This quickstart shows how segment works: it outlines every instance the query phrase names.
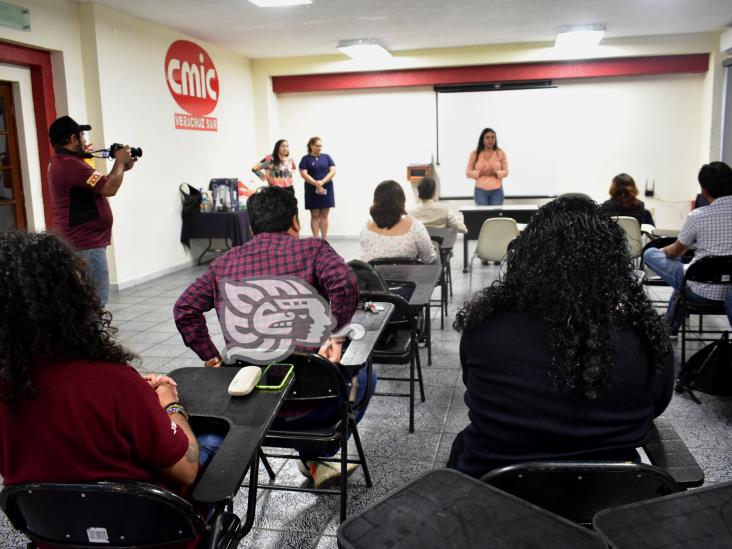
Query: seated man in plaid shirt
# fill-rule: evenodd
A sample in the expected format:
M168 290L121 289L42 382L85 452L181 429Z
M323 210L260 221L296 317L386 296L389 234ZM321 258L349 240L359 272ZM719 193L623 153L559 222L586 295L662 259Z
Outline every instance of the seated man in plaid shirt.
M723 256L732 255L732 169L724 162L712 162L702 166L698 175L698 179L702 193L709 205L693 210L686 219L675 242L661 249L649 248L644 254L644 260L647 266L661 276L674 290L665 315L674 335L684 322L683 316L677 313L676 305L683 282L685 269L679 259L693 245L696 249L692 263L706 256ZM732 295L729 284L709 284L689 281L687 291L688 299L693 302L702 303L709 301L724 301L728 316L732 324Z
M276 187L261 188L249 198L247 207L254 238L248 242L232 249L212 262L208 270L188 287L176 302L174 309L175 322L185 342L205 363L205 367L220 367L221 355L209 336L204 316L205 312L215 308L221 319L223 298L219 286L221 280L238 281L267 276L274 278L288 276L297 277L316 289L329 302L335 325L332 331L336 332L350 321L358 303L358 284L353 271L326 241L314 238L299 238L300 225L298 217L297 200L294 195ZM304 410L298 414L280 414L272 427L305 427L329 421L338 405L330 404L315 410ZM315 460L318 456L301 455L300 470L307 476L313 477L316 487L340 474L340 468L332 464ZM367 402L376 387L376 376L367 382L366 368L359 369L355 403ZM330 337L318 352L336 364L340 360L342 339ZM352 371L342 367L345 382L350 386ZM364 405L355 420L360 420L366 410ZM354 469L358 464L349 464L349 471ZM330 456L339 451L336 446Z

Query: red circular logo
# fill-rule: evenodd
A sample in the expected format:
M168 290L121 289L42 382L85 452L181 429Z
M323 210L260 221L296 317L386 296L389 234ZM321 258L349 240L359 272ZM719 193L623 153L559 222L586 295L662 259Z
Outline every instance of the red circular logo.
M219 94L219 80L217 72L210 55L197 44L183 40L179 40L172 43L167 52L165 60L165 72L167 85L173 97L180 107L190 114L202 116L211 113L217 105Z

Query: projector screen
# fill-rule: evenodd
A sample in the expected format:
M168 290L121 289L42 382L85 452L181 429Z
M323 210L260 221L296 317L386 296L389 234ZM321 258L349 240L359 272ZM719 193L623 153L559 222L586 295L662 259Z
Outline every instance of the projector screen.
M484 91L446 92L436 91L437 100L438 148L435 167L440 180L440 197L445 198L473 196L474 181L467 178L465 174L470 153L475 150L481 131L488 126L496 131L499 146L507 154L509 174L503 181L505 195L518 196L554 195L557 191L557 129L559 108L556 88L547 87L534 89L516 89Z

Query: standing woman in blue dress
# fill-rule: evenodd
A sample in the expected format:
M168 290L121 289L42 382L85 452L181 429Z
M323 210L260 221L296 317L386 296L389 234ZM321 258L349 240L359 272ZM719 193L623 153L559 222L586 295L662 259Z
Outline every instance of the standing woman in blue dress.
M299 166L300 172L305 182L305 208L311 212L311 227L314 237L322 236L323 240L327 239L329 209L335 206L333 187L333 181L336 171L335 163L329 155L321 153L322 143L320 137L311 137L308 143L308 154L301 159Z

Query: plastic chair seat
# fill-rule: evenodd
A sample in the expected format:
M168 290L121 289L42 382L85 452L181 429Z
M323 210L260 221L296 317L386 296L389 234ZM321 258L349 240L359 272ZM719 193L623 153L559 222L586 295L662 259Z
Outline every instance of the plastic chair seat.
M393 332L393 337L389 340L387 344L383 346L377 345L374 351L374 360L379 363L391 363L386 361L392 360L398 363L402 363L409 359L411 336L409 330L397 330Z

